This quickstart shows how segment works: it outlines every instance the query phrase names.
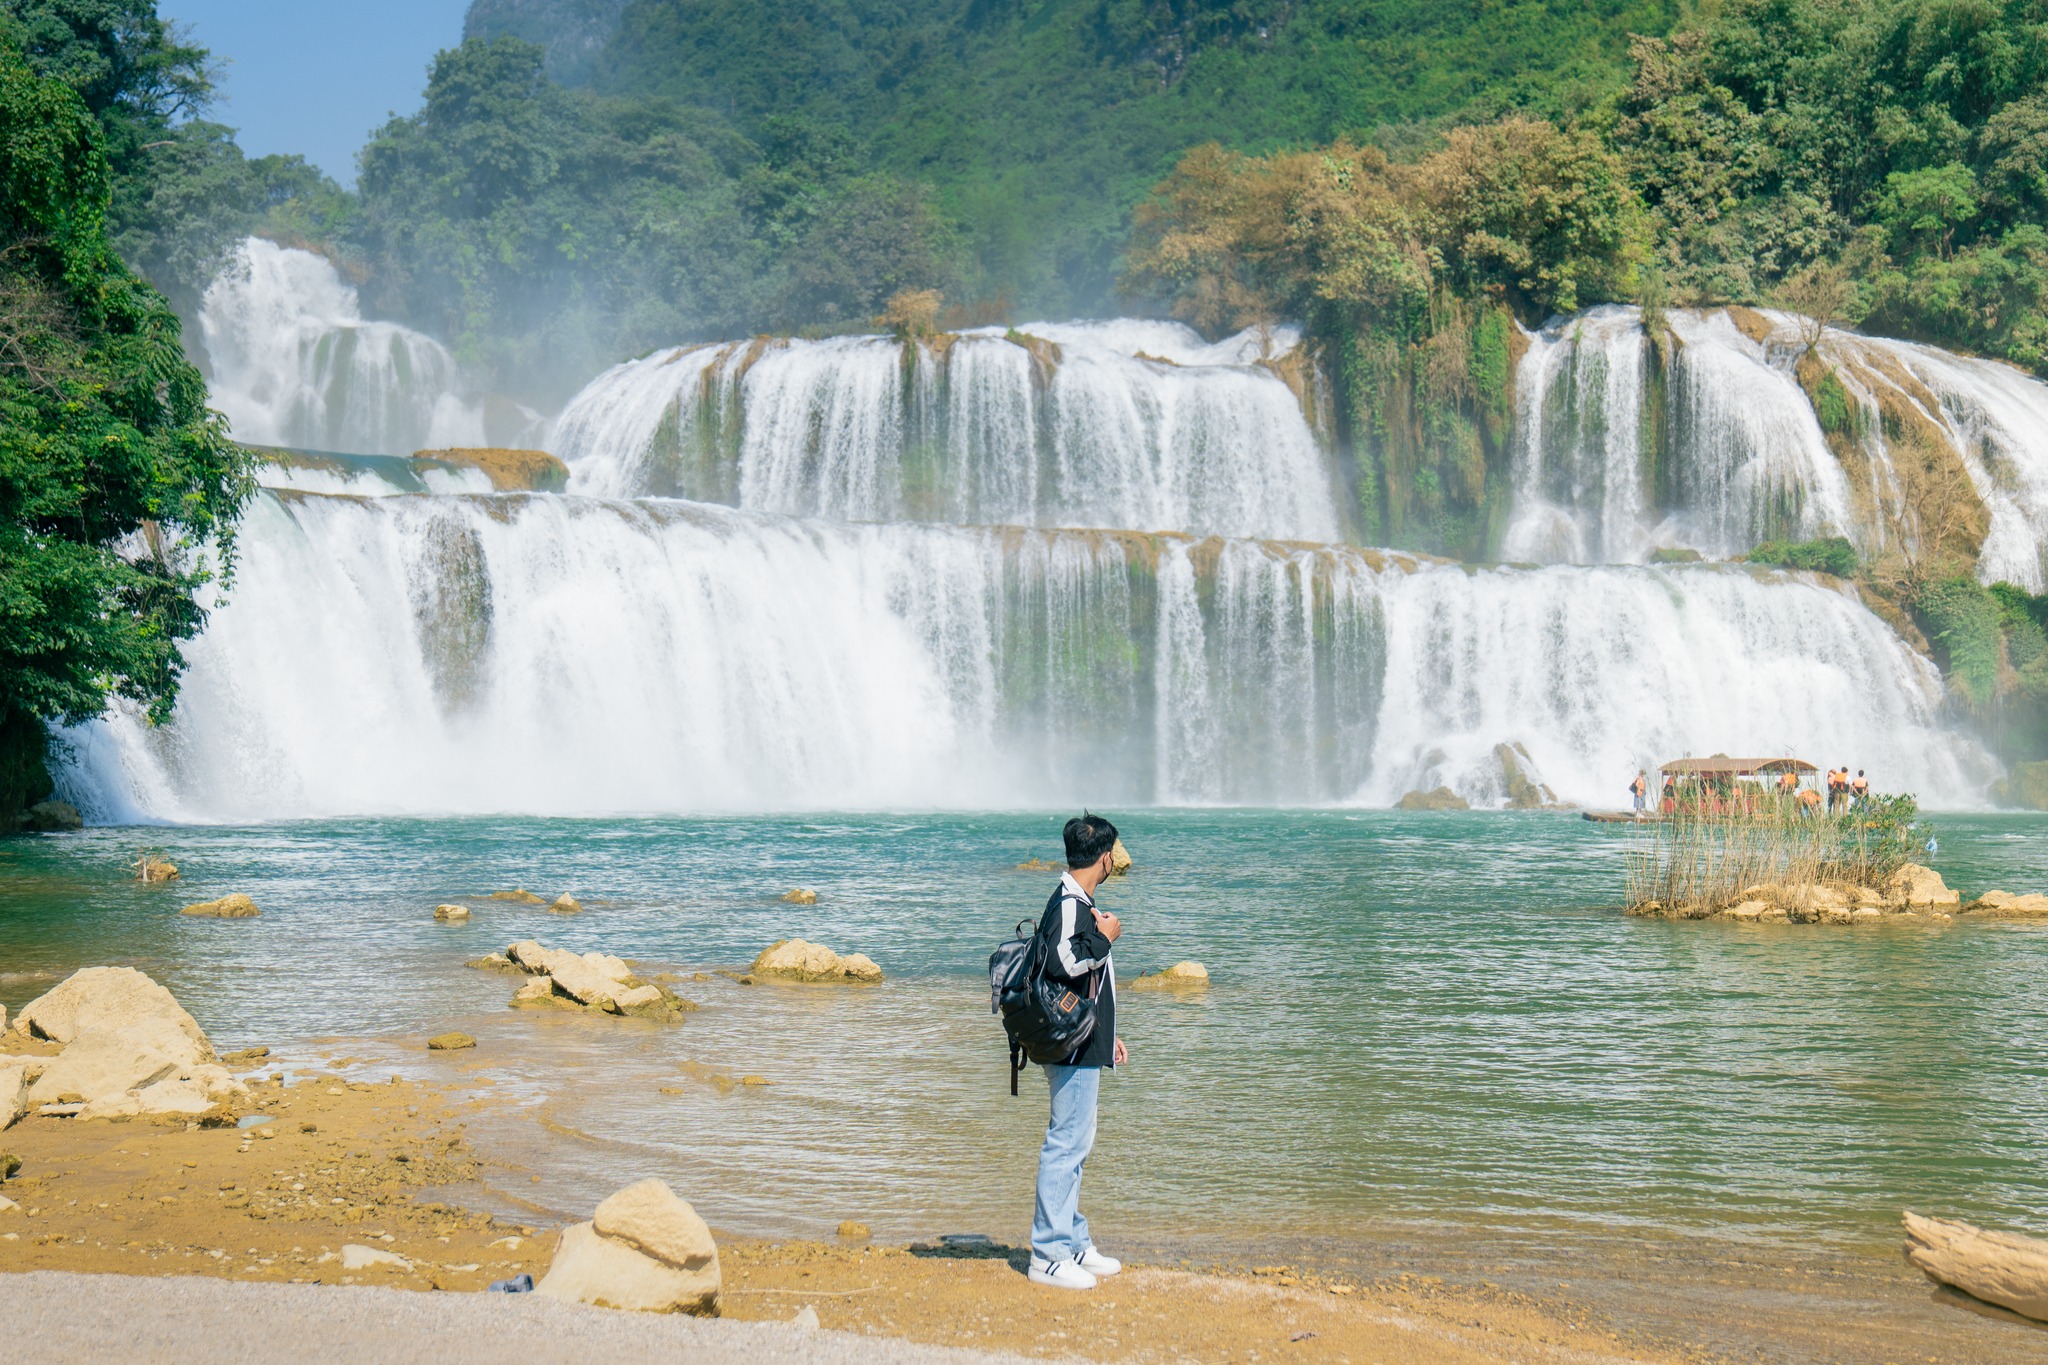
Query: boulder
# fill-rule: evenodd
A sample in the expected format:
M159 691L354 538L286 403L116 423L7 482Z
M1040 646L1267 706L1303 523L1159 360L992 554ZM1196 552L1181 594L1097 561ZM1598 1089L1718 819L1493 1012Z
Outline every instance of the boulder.
M214 1061L214 1053L202 1030L169 991L135 969L123 967L84 968L21 1009L13 1025L18 1032L67 1044L86 1032L119 1031L142 1019L161 1019L169 1022L190 1039L191 1062Z
M546 904L544 898L522 888L511 891L501 891L490 893L487 899L527 904Z
M1926 1218L1909 1212L1902 1215L1907 1234L1906 1259L1930 1279L2031 1318L2048 1320L2048 1242L2017 1234L1980 1229L1962 1221Z
M550 906L551 912L561 914L573 914L580 913L583 908L580 902L566 892L558 896Z
M428 1040L427 1045L428 1050L445 1051L459 1050L476 1047L476 1039L459 1031L452 1031L434 1037Z
M234 893L216 900L187 905L180 911L181 915L200 917L227 918L249 918L259 916L261 912L249 896L241 893Z
M815 891L799 888L788 890L781 898L786 903L802 905L814 905L817 901L817 895Z
M87 1102L146 1086L176 1076L194 1064L188 1051L185 1058L175 1054L183 1035L162 1020L143 1019L126 1031L89 1032L65 1047L29 1089L27 1100L32 1104Z
M1543 782L1532 757L1522 742L1496 744L1492 754L1499 767L1500 780L1507 797L1506 805L1510 809L1534 809L1555 808L1560 804L1553 790Z
M624 1244L675 1268L696 1272L717 1266L717 1248L708 1228L692 1207L659 1179L649 1178L614 1193L597 1206L591 1223L599 1236Z
M1120 876L1126 874L1133 866L1133 861L1120 837L1114 841L1111 852L1110 876Z
M1429 791L1416 790L1406 793L1397 804L1396 809L1410 811L1461 811L1470 809L1469 802L1448 787L1441 786Z
M1993 889L1963 908L1964 913L1974 918L1997 919L2029 919L2048 918L2048 897L2038 893L2017 895Z
M582 957L564 950L547 948L535 941L527 940L512 945L508 950L508 957L529 971L552 977L556 989L583 1004L597 1008L610 1008L620 988L617 980Z
M1131 989L1203 989L1209 985L1209 974L1203 964L1188 959L1158 972L1141 975L1129 984Z
M173 1076L145 1087L103 1095L88 1100L75 1117L80 1121L161 1117L188 1120L213 1115L225 1103L209 1094L203 1082L195 1078L182 1078Z
M871 1236L869 1226L854 1220L847 1220L838 1225L837 1236L843 1240L854 1241L865 1241Z
M623 959L596 952L579 955L528 940L513 944L507 951L507 961L539 978L524 985L511 1002L514 1008L539 1008L573 1004L600 1011L671 1020L677 1015L695 1008L662 987L640 981Z
M41 1071L40 1060L16 1056L0 1056L0 1130L4 1130L26 1113L29 1109L28 1094L33 1076ZM38 1062L35 1072L31 1073L31 1062Z
M77 830L83 827L82 817L74 806L62 800L50 799L31 805L19 818L19 828L26 832L60 832Z
M1939 873L1918 864L1906 864L1890 877L1883 888L1886 898L1893 903L1913 907L1932 907L1953 908L1959 906L1960 894L1948 888Z
M856 954L843 958L827 947L800 939L777 941L760 954L749 969L747 975L805 982L878 984L883 978L879 967L863 955Z
M559 1299L618 1309L663 1313L678 1312L707 1316L717 1315L720 1278L715 1256L703 1270L693 1271L672 1266L627 1244L600 1235L591 1221L566 1227L545 1277L535 1287L535 1292Z
M470 918L472 912L468 907L452 903L435 906L434 919L442 922L464 922Z
M519 973L525 971L520 965L513 962L507 955L500 953L491 953L479 958L468 961L465 965L473 969L513 973Z
M573 1006L574 1002L567 997L556 992L552 976L542 975L529 979L520 986L510 1002L512 1008L541 1008L552 1007L558 1004Z

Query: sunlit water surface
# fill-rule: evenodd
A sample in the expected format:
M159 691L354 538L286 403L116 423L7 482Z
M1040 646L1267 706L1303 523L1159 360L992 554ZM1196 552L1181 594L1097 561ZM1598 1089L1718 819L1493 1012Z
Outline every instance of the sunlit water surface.
M1892 1241L1902 1206L2048 1231L2048 1004L2040 988L2048 929L2013 924L1849 929L1635 921L1616 909L1627 833L1555 815L1156 811L1124 821L1139 867L1104 896L1125 920L1121 975L1197 958L1215 982L1199 997L1125 992L1120 1020L1134 1063L1109 1084L1087 1191L1091 1216L1143 1235L1350 1237L1397 1225L1484 1228L1517 1235L1672 1233L1867 1251ZM16 1007L79 965L132 962L168 984L223 1047L257 1043L311 1057L310 1039L343 1037L379 1070L491 1079L509 1103L470 1121L481 1145L517 1165L499 1183L548 1210L577 1210L630 1177L664 1175L723 1228L818 1235L849 1216L897 1238L966 1229L1019 1238L1027 1222L1044 1083L1010 1099L1001 1031L988 1015L985 956L1018 918L1039 913L1053 880L1014 865L1058 853L1055 815L922 815L695 820L382 820L138 831L117 829L0 842L0 1002ZM647 971L743 967L769 941L795 934L872 956L890 977L875 990L688 982L704 1009L679 1026L505 1009L516 982L463 964L520 938L637 958ZM2048 823L2023 817L1943 817L1940 870L1968 891L2044 889ZM583 915L484 901L466 926L434 923L434 904L516 886L582 898ZM170 888L141 888L123 866L146 839L186 869ZM181 904L246 891L264 908L253 922L180 918ZM454 1026L479 1036L475 1052L428 1057L419 1039ZM766 1077L774 1084L722 1092L683 1064ZM782 903L789 887L815 888L815 907Z

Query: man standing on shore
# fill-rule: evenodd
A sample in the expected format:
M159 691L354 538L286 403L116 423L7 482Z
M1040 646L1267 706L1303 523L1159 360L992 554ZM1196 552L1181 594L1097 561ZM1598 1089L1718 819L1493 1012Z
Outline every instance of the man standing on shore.
M1121 1263L1097 1251L1079 1207L1081 1173L1094 1141L1101 1070L1127 1061L1125 1045L1115 1034L1115 979L1110 950L1122 931L1116 915L1097 910L1093 895L1110 872L1118 831L1107 819L1087 814L1067 822L1063 834L1068 867L1044 912L1038 931L1048 946L1045 972L1097 1000L1096 1025L1085 1043L1061 1062L1044 1066L1050 1087L1051 1111L1038 1169L1029 1279L1060 1288L1088 1289L1121 1270Z

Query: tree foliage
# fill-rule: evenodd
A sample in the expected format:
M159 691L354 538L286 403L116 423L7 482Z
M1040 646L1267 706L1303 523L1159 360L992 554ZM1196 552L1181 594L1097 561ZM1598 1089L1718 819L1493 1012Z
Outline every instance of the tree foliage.
M0 742L6 800L33 799L35 782L18 776L38 766L42 721L80 722L99 714L110 695L133 699L159 718L170 711L183 663L179 645L203 623L197 593L210 577L201 553L208 545L223 563L231 553L233 524L251 489L246 459L206 407L203 381L181 352L179 322L159 294L127 271L113 250L107 229L112 177L99 120L65 83L36 75L17 51L0 42Z

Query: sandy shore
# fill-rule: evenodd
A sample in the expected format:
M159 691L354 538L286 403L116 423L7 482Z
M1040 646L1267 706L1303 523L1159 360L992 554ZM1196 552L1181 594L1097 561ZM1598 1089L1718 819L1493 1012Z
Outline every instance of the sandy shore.
M23 1167L3 1188L21 1209L0 1214L0 1272L48 1271L137 1276L196 1275L269 1283L473 1292L495 1279L545 1271L556 1241L552 1221L518 1213L513 1182L470 1149L463 1115L491 1099L469 1089L295 1072L281 1085L260 1062L242 1071L266 1124L245 1129L25 1118L0 1139ZM721 1238L727 1319L786 1321L808 1305L826 1329L940 1345L1095 1359L1249 1359L1279 1350L1297 1360L1668 1360L1675 1356L1619 1340L1599 1323L1545 1308L1517 1294L1428 1281L1361 1284L1289 1268L1239 1278L1136 1266L1089 1296L1030 1285L1017 1250L996 1246L968 1250ZM401 1262L351 1267L342 1259L349 1245L388 1252Z
M962 1248L720 1238L727 1320L786 1322L808 1306L828 1332L1043 1357L1104 1360L1507 1361L1663 1361L1752 1358L1946 1361L2038 1358L2048 1334L1927 1306L1925 1288L1903 1274L1819 1289L1811 1273L1766 1260L1751 1269L1650 1263L1599 1290L1597 1267L1580 1265L1555 1294L1479 1276L1415 1274L1430 1258L1396 1245L1376 1246L1370 1260L1334 1252L1243 1247L1287 1262L1208 1273L1138 1263L1091 1295L1043 1289L1023 1277L1023 1250L994 1244ZM198 1275L245 1282L464 1293L522 1272L545 1273L561 1219L521 1195L531 1176L474 1150L464 1124L497 1101L477 1076L445 1084L361 1079L362 1066L338 1054L331 1071L275 1071L267 1059L239 1067L261 1125L242 1129L28 1118L0 1136L0 1150L21 1158L21 1172L0 1188L21 1207L0 1214L0 1271L157 1277ZM400 1319L418 1339L421 1359L463 1359L475 1305L507 1302L495 1295L462 1299ZM65 1301L118 1324L129 1280L67 1284ZM291 1297L292 1315L360 1312ZM388 1253L397 1260L364 1266L350 1246ZM10 1281L2 1298L19 1303L33 1282ZM276 1353L252 1336L248 1354ZM8 1050L44 1050L9 1037ZM1757 1329L1776 1314L1784 1332Z

